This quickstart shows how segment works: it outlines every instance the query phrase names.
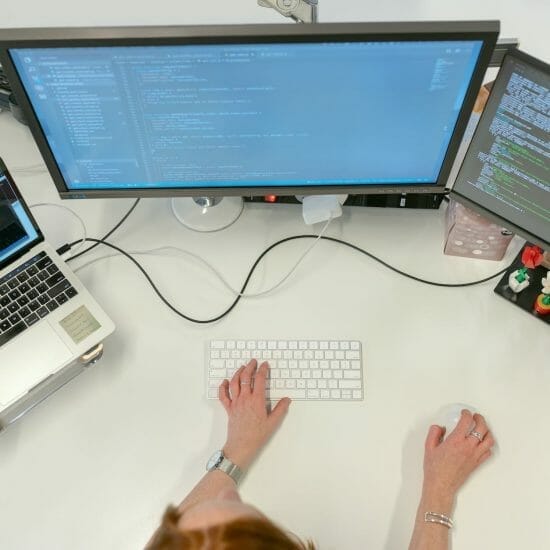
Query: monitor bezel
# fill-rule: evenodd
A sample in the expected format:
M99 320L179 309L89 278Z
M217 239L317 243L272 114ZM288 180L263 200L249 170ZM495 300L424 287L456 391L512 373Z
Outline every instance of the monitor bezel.
M454 185L450 192L449 197L453 199L490 220L501 225L505 228L530 242L539 246L545 250L550 251L550 242L511 222L504 217L490 209L477 203L470 198L455 190ZM513 50L505 55L503 59L503 64L510 58L514 58L529 64L538 69L550 74L550 65L520 50ZM459 178L466 159L473 145L473 140L474 134L456 176L455 181ZM488 115L486 110L481 115L478 124L479 129L483 121ZM499 73L491 90L498 89Z
M275 194L280 196L322 194L386 194L423 193L442 194L448 192L447 181L479 90L498 37L500 25L498 21L432 21L426 22L324 23L304 25L267 24L129 27L99 27L24 29L0 29L0 60L59 194L63 198L169 197L182 196L256 196ZM9 49L54 47L156 45L291 42L358 41L479 40L483 44L437 179L429 184L402 184L362 183L351 185L292 186L240 187L171 187L74 190L69 189L59 168L9 54Z

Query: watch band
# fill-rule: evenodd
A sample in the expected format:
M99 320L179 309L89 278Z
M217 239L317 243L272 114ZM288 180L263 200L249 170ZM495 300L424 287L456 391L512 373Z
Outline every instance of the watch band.
M222 471L232 478L237 485L238 485L242 477L243 473L239 466L238 466L228 459L228 458L224 456L220 463L215 467Z
M212 471L216 469L220 470L233 479L233 480L237 485L244 474L240 467L235 464L228 458L224 454L223 449L215 452L209 460L207 464L207 470Z

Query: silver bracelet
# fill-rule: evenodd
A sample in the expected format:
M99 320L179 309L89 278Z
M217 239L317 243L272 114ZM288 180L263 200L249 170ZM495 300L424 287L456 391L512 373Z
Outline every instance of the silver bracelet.
M431 523L435 523L443 525L450 529L453 527L453 520L449 517L443 514L432 512L426 512L424 515L425 522Z

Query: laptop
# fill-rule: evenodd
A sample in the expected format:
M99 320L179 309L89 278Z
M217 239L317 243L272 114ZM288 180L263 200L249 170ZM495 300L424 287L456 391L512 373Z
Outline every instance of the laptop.
M66 367L84 357L114 331L114 324L55 250L45 242L44 237L2 160L0 158L0 415L11 408Z

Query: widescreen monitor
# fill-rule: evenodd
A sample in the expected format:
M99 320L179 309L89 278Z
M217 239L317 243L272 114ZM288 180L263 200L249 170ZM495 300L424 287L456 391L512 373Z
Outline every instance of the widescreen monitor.
M550 65L519 51L508 53L504 60L455 182L451 196L546 250L550 250Z
M38 29L6 29L0 31L0 59L58 190L65 198L133 196L227 196L364 193L442 193L498 35L498 21L471 22L383 23L327 23L311 25L275 25Z

